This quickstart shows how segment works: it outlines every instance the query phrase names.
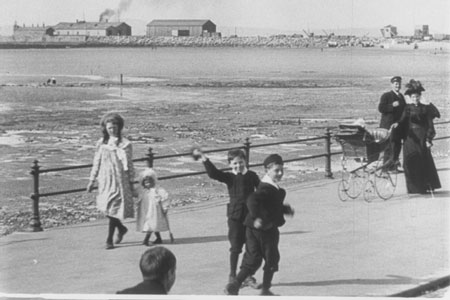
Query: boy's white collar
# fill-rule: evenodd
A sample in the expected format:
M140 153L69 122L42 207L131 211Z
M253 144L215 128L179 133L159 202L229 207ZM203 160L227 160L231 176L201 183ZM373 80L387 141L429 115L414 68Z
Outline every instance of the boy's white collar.
M277 188L278 190L279 188L278 184L276 184L267 174L261 179L261 182L267 183Z

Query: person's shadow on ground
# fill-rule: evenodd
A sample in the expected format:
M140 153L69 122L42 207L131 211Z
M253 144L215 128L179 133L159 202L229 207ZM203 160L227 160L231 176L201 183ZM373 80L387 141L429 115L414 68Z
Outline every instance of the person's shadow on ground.
M162 240L165 242L161 245L180 244L192 244L205 243L218 242L227 241L228 237L225 235L218 235L216 236L210 236L190 237L176 238L175 236L174 243L171 243L169 239L168 241ZM123 247L142 246L142 242L123 242L116 246L119 247ZM307 233L307 231L290 231L292 232L286 232L280 234L282 235L291 235Z

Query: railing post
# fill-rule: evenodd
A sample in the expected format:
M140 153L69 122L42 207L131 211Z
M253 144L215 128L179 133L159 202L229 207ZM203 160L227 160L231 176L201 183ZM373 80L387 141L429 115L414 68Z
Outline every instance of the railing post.
M249 168L250 162L250 146L251 144L249 140L249 138L248 136L245 140L244 144L246 157L246 167Z
M33 193L31 196L31 198L33 202L33 215L32 219L30 223L31 228L30 230L34 232L36 232L43 231L40 220L39 211L39 169L38 160L35 160L32 167L31 166L32 171L29 173L34 176L33 177Z
M153 168L154 154L151 147L149 147L147 155L147 165L149 168Z
M325 150L326 154L325 171L325 177L329 178L333 178L333 175L331 171L331 133L329 128L326 129L325 138Z

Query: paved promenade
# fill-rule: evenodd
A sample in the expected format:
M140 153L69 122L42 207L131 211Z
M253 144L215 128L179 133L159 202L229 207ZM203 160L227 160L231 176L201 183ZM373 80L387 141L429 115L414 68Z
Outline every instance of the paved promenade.
M326 179L299 185L293 189L289 189L287 200L296 210L295 218L288 218L286 224L281 228L280 247L281 256L280 271L274 275L272 291L283 296L387 296L406 291L450 275L449 249L450 191L450 163L447 159L436 161L443 188L432 195L407 196L403 174L399 175L397 189L394 197L387 201L377 199L371 203L366 203L362 198L341 202L337 195L338 179ZM126 221L129 232L115 250L104 250L107 227L105 219L87 224L50 229L36 233L16 233L0 238L0 293L41 295L46 294L110 294L138 283L141 279L138 263L140 256L146 248L142 244L143 234L134 231L134 220ZM174 209L170 213L170 220L175 243L170 245L168 233L162 233L165 245L174 252L178 260L176 282L170 294L175 295L223 295L223 289L228 277L228 245L226 233L225 202L210 202ZM259 291L248 288L240 290L240 295L258 295ZM260 281L263 275L259 270L255 277Z

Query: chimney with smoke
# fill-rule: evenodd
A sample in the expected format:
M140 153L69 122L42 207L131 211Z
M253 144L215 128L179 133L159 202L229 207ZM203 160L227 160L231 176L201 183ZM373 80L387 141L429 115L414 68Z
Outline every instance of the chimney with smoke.
M99 18L99 22L101 22L105 21L114 15L115 15L115 11L111 9L106 9L105 11L101 13Z
M126 11L130 7L132 0L121 0L116 10L109 9L105 9L105 11L100 14L99 18L99 22L107 22L112 16L117 15L117 16L120 21L120 15L121 13Z

